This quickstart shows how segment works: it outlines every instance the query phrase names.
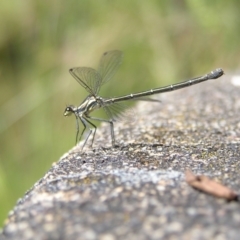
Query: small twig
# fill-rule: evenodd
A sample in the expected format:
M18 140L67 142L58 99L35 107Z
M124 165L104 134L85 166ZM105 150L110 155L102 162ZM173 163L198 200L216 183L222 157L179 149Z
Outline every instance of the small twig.
M199 190L212 195L216 197L223 198L230 201L233 200L238 200L238 196L234 191L227 187L203 175L197 176L192 173L191 170L187 169L185 173L186 182L191 186Z

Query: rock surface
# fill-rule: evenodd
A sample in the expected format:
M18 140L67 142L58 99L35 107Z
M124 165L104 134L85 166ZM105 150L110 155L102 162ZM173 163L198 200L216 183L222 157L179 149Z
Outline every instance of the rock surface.
M111 240L120 239L239 239L240 233L240 204L236 202L230 202L207 195L192 188L185 182L184 172L188 167L196 174L204 174L221 182L225 185L240 193L240 180L239 176L240 164L240 88L236 77L225 75L220 79L214 80L174 92L159 95L160 103L140 102L134 107L135 119L130 118L115 123L115 130L116 140L119 146L115 148L111 147L109 126L105 124L98 128L93 149L85 148L83 153L79 146L75 147L62 157L31 190L27 192L10 213L5 225L0 235L0 239L103 239Z

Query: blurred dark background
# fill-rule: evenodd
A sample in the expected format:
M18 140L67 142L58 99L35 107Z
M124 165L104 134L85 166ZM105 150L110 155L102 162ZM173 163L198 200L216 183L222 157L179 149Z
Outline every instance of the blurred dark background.
M240 1L236 0L228 1L224 0L212 1L203 0L199 1L184 0L166 1L147 1L131 0L111 1L107 0L95 1L91 0L49 1L37 0L33 1L21 0L1 1L0 12L0 173L0 227L9 211L20 197L50 168L53 162L58 160L60 156L74 146L75 136L75 117L63 118L63 112L66 104L79 104L87 94L68 72L69 68L79 66L87 66L96 68L101 54L107 50L118 49L124 51L124 60L114 80L104 86L101 96L116 96L149 89L184 80L204 74L220 66L226 71L239 69L240 43Z

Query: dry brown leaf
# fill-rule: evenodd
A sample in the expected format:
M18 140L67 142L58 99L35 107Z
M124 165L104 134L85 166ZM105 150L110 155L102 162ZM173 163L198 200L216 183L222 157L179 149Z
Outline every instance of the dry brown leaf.
M206 193L210 194L217 197L226 199L227 200L238 200L238 196L234 191L227 187L203 175L198 176L193 174L191 171L192 170L187 169L185 173L186 182L191 186Z

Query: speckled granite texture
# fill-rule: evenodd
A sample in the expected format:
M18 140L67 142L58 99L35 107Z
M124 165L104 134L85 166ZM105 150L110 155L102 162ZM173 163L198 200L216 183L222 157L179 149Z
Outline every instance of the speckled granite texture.
M109 126L105 124L98 129L93 149L85 148L84 152L80 152L80 147L75 147L62 157L58 162L54 163L48 173L27 192L10 213L5 225L0 235L0 239L99 239L103 240L128 239L240 239L240 204L236 202L230 202L207 195L193 189L185 182L184 175L185 168L190 168L195 174L204 174L225 184L240 194L240 179L239 175L240 165L240 89L236 76L225 75L224 77L174 92L158 95L161 103L140 102L134 108L135 118L117 122L115 126L116 140L119 146L115 148L111 148L111 143Z

